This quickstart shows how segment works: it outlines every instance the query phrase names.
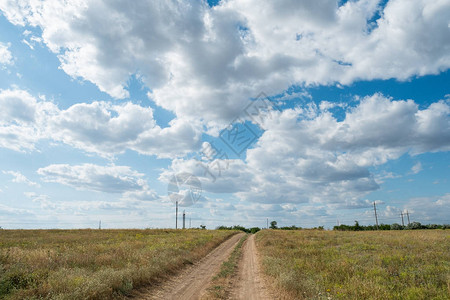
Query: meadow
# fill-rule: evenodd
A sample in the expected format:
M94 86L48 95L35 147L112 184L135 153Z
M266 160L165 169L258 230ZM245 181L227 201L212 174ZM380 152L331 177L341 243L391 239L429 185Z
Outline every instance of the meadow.
M273 230L263 230L256 235L256 244L261 257L263 270L274 283L274 287L282 298L291 299L449 299L450 291L450 230L422 230L351 232L308 230L287 231Z
M0 299L124 299L134 289L150 285L160 281L174 273L186 264L191 264L203 257L219 244L237 231L185 230L0 230Z

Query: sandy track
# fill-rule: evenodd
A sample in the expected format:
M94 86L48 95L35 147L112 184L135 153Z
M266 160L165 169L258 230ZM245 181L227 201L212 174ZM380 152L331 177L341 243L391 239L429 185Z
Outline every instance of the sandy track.
M187 268L177 276L158 287L146 293L141 293L135 298L137 299L199 299L208 287L212 277L217 274L223 261L227 259L240 239L245 234L241 233L233 236L221 244L205 257L197 263Z
M230 295L231 299L256 300L275 299L270 294L265 284L260 272L258 260L257 251L255 244L255 235L251 234L243 246L243 252L241 260L239 264L238 276L233 285Z

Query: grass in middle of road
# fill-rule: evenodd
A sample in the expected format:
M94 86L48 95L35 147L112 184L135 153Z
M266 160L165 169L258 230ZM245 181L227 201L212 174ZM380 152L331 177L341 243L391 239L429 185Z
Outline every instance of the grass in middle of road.
M249 235L247 234L242 237L230 255L227 261L223 262L220 270L216 276L212 280L211 286L207 290L207 292L203 299L227 299L228 293L228 289L230 285L232 276L236 273L239 261L242 255L242 248L243 244Z

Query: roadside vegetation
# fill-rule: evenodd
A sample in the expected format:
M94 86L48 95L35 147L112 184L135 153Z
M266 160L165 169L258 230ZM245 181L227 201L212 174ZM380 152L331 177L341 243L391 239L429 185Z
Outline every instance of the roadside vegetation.
M274 279L275 285L279 292L291 299L447 299L450 292L450 232L446 230L365 231L354 232L311 230L283 231L278 230L263 230L256 235L256 244L261 256L262 267L265 273Z
M153 284L174 273L186 264L191 264L203 257L218 245L237 231L184 230L0 230L0 299L101 299L124 298L133 289Z
M358 221L355 221L355 225L348 225L342 224L338 226L334 226L332 230L349 231L359 231L382 230L406 230L429 229L450 229L450 224L428 224L424 225L419 222L412 222L406 225L401 225L397 223L391 224L381 224L377 226L375 225L371 225L363 226L365 225L360 225Z
M253 234L261 230L259 227L246 228L242 226L238 225L233 225L235 226L226 227L228 226L220 226L215 229L218 230L238 230L242 231L246 233L251 233Z
M218 274L213 278L210 286L207 290L207 294L201 298L203 299L227 299L229 295L228 295L233 276L237 273L238 265L239 261L242 256L242 246L249 235L244 235L235 247L228 260L222 263L221 268Z
M230 227L224 226L220 226L215 229L218 230L239 230L247 233L251 233L254 234L261 230L262 229L258 227L254 227L248 228L238 225L233 225L235 226L228 226ZM304 229L304 228L295 226L296 225L288 226L278 227L276 221L272 221L270 224L270 229L289 230L300 230ZM306 229L317 229L322 230L324 229L323 225L318 227L310 228L305 228Z

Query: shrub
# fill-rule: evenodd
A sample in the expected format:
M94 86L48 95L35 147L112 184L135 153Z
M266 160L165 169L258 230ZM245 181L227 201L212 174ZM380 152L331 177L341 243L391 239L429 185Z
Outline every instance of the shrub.
M254 234L261 230L259 227L254 227L250 228L250 233Z
M391 230L402 230L403 228L404 227L397 223L393 223L395 224L391 224Z
M417 222L413 222L407 225L407 229L415 230L418 229L422 229L422 227L421 223Z

